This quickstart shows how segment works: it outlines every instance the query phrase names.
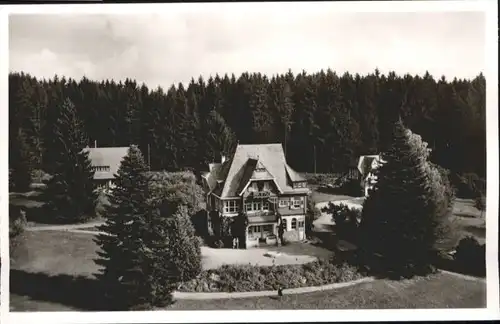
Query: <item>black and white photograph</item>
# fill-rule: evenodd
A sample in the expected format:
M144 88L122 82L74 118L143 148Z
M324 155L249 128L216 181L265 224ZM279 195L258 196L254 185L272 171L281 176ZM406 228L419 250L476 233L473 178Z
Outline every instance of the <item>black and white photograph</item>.
M467 309L478 318L499 317L498 270L498 31L486 27L498 5L493 1L404 1L378 2L343 2L66 5L12 6L6 17L8 79L3 87L5 134L3 151L8 192L2 219L2 271L2 312L14 324L14 316L36 312L48 320L53 312L75 312L64 323L124 322L127 314L115 320L111 312L127 311L139 321L152 322L150 314L161 313L165 320L182 322L190 311L214 311L289 310L285 316L257 317L263 321L320 320L322 313L294 318L302 310L413 310L404 317L416 319L420 311L435 309L464 320ZM229 312L233 321L250 321L248 313ZM200 321L217 321L217 313L199 312Z

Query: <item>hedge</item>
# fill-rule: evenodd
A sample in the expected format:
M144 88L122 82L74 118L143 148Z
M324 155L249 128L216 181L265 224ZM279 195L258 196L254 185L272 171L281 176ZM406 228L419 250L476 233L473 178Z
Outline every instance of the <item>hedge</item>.
M359 279L365 277L355 267L344 263L333 262L333 260L320 259L316 261L304 264L282 265L275 266L237 265L224 265L217 269L203 271L198 277L188 282L182 283L178 286L178 291L189 292L244 292L253 291L276 290L279 286L283 289L322 285L349 281Z

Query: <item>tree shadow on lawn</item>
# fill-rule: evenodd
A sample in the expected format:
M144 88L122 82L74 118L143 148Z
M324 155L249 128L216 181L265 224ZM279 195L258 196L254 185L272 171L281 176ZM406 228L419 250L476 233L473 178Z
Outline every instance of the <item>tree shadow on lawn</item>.
M464 227L464 230L476 237L481 238L485 238L486 233L486 229L485 227L470 225Z
M470 218L474 218L474 219L478 218L478 216L471 212L454 212L453 215L457 217Z
M60 275L51 276L44 273L32 273L20 270L10 270L10 292L17 295L26 296L34 300L57 303L88 311L106 311L111 309L106 309L107 303L104 298L104 291L96 279L82 276Z

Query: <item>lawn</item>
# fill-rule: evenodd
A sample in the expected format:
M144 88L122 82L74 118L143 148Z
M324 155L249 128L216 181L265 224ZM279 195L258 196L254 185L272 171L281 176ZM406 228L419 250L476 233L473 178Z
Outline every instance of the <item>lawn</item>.
M338 195L330 193L323 192L317 190L317 186L310 186L311 192L311 197L315 204L319 203L332 201L343 200L352 199L353 197L346 195Z
M21 207L26 213L28 222L28 226L34 226L47 225L48 221L45 212L42 208L45 204L42 195L44 188L34 188L34 190L25 193L11 192L9 194L9 205ZM103 206L107 203L107 199L104 194L99 194L94 215L92 215L92 222L98 221L102 219L100 216L103 211Z
M477 280L469 280L449 274L440 273L427 277L400 281L378 280L335 290L293 295L286 295L280 298L274 297L265 297L221 300L179 300L168 309L176 310L238 310L261 309L374 309L417 308L481 308L486 307L486 282Z
M67 304L95 310L98 305L87 304L93 302L80 300L77 296L68 301L66 295L89 295L88 289L92 289L94 274L99 270L93 260L97 255L98 246L93 242L94 235L62 231L45 230L41 231L25 231L23 243L13 257L11 265L11 303L14 310L53 310L55 304ZM294 243L283 247L276 247L260 248L244 250L202 248L203 268L216 268L224 264L247 264L272 265L304 263L313 261L317 258L330 256L331 252L327 249L307 244ZM274 259L265 255L267 252L280 250L280 255ZM74 308L63 308L69 310Z
M23 235L24 239L22 245L16 254L11 264L11 269L21 270L32 273L44 273L48 275L56 275L60 274L73 275L79 275L91 277L98 269L92 260L97 256L96 252L98 248L96 244L92 241L93 235L68 232L64 231L26 231Z

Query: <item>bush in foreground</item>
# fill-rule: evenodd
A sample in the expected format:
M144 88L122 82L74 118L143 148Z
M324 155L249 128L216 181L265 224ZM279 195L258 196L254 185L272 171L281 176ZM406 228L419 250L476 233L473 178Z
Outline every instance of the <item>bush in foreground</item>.
M279 287L285 289L312 286L316 286L349 281L359 279L363 277L356 267L343 263L322 259L310 263L304 264L269 266L239 265L225 265L217 269L203 271L197 278L179 285L178 290L188 292L237 292L252 291L275 290Z
M480 244L477 239L471 236L469 236L462 239L457 246L455 255L454 256L454 260L456 271L462 272L462 273L480 276L486 276L486 248L485 244Z

